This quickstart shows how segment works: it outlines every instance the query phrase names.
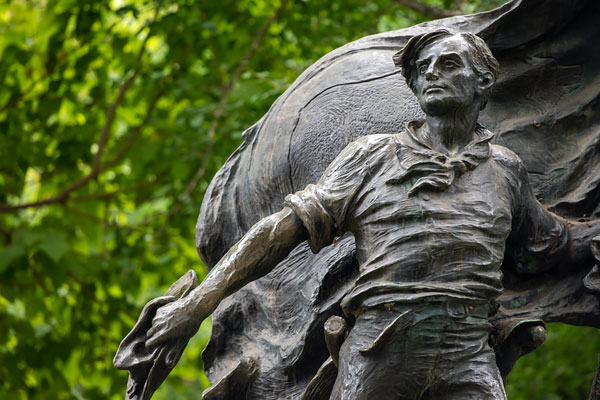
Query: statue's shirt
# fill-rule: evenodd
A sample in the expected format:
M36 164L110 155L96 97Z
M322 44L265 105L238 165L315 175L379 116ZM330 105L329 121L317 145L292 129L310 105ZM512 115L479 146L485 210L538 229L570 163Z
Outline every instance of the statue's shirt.
M354 234L356 241L356 255L360 268L360 276L355 286L341 303L347 314L359 308L367 308L389 303L423 301L450 297L475 302L489 302L502 292L502 275L500 267L506 250L513 256L520 272L535 272L548 267L551 257L566 248L567 234L564 222L541 206L531 192L526 171L519 158L508 149L490 144L491 134L480 126L476 131L477 137L460 155L452 157L437 152L417 137L415 130L419 123L414 122L401 134L366 136L348 145L329 166L316 184L287 197L285 202L302 220L309 233L309 243L314 253L332 243L335 237L349 231Z

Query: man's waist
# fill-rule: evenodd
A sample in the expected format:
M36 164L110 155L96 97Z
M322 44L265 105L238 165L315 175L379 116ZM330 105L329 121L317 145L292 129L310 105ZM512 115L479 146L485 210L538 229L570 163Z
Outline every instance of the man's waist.
M435 315L441 315L448 316L452 318L463 318L468 317L483 318L487 319L491 315L495 314L497 307L495 301L489 301L485 302L480 300L448 297L437 297L429 299L424 299L418 302L407 302L397 301L377 304L372 306L360 307L351 312L355 317L369 310L384 310L394 312L400 314L409 311L416 314Z
M356 314L357 309L363 310L389 304L393 304L413 306L420 304L446 304L449 300L469 306L488 304L497 298L501 293L501 282L497 287L481 282L454 282L450 284L446 282L428 282L424 284L387 282L383 281L373 281L363 284L357 284L342 301L342 307L347 314Z

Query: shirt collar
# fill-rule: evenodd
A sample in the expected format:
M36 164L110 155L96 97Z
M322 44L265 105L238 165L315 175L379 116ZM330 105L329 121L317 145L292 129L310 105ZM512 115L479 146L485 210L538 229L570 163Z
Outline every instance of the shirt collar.
M494 134L488 130L482 125L480 123L476 123L475 130L475 138L465 147L461 153L452 157L432 148L431 145L417 135L416 131L425 124L425 120L417 120L406 123L406 132L409 139L408 143L403 143L403 145L408 145L413 144L412 148L417 149L426 149L432 152L432 155L437 154L450 158L456 158L467 152L476 152L485 158L489 157L490 148L489 143L493 138Z
M465 147L461 153L453 156L441 153L433 148L416 134L416 130L423 125L424 120L408 122L406 131L396 136L396 142L397 146L396 153L400 162L401 168L397 177L387 181L391 184L400 183L410 178L415 181L409 192L409 196L424 188L443 190L450 186L454 180L468 170L474 169L481 163L489 158L491 149L489 144L494 135L478 123L475 129L475 139Z

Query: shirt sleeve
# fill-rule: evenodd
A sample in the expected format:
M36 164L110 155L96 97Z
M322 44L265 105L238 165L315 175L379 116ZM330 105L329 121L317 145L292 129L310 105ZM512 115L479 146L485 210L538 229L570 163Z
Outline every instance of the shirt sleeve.
M517 185L513 210L513 228L507 243L507 251L516 263L517 271L523 273L536 273L548 270L557 264L563 257L567 250L568 232L566 221L544 208L535 197L532 191L526 169L517 157L516 179Z
M366 148L367 144L365 140L359 140L349 144L334 160L327 168L320 179L316 184L310 184L303 190L289 195L285 198L284 205L291 208L302 221L309 234L309 244L312 251L316 253L322 248L331 244L336 236L342 235L345 231L349 212L353 199L364 181L364 177L369 172L366 157Z

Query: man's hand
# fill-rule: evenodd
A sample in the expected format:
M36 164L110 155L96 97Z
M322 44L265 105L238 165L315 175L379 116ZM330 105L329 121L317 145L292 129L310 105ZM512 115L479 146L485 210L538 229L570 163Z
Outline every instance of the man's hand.
M198 314L196 308L193 303L186 298L175 300L163 306L158 309L155 316L152 321L152 327L148 330L147 335L146 347L150 350L167 341L183 337L187 339L191 338L198 330L205 316Z

